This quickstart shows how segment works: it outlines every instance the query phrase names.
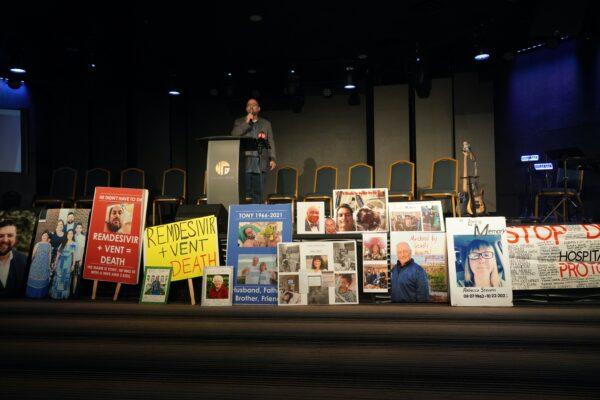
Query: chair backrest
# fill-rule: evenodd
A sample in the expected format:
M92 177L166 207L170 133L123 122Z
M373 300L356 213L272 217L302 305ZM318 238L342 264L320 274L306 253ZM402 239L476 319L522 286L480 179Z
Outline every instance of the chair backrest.
M373 169L370 165L363 163L357 163L350 166L348 172L348 189L369 188L373 188Z
M171 168L164 171L163 176L162 195L168 195L186 198L186 171L182 169L178 168Z
M74 199L76 192L77 172L75 169L68 167L61 167L53 170L50 191L51 196L68 198L69 199Z
M136 168L129 168L121 171L121 178L120 185L121 187L134 188L142 189L145 188L145 173L143 170Z
M414 193L414 163L404 160L399 160L389 165L388 178L388 189L392 192L409 192Z
M278 195L293 196L297 196L298 190L298 171L296 168L288 166L279 168L277 171L276 186L276 192Z
M331 166L322 166L317 168L315 172L314 185L314 193L321 195L332 196L333 190L337 188L338 176L338 168Z
M92 196L96 187L110 186L110 179L111 173L106 169L97 167L86 171L85 181L84 186L84 196Z
M434 161L432 165L432 174L431 189L437 190L458 191L458 163L456 159L450 158L441 158Z
M556 181L556 187L564 187L564 180L566 174L567 182L567 188L576 190L581 192L583 183L583 175L584 171L579 169L571 168L567 168L566 173L564 168L557 168Z

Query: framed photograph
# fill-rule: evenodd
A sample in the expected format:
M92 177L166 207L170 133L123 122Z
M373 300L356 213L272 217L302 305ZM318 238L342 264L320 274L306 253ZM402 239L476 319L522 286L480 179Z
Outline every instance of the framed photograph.
M335 210L333 211L336 224L336 230L338 233L343 232L385 232L388 230L388 219L387 215L388 201L388 193L386 188L376 188L372 189L345 189L333 191Z
M166 304L168 297L172 274L172 267L146 267L144 273L144 278L140 298L140 303L151 303Z
M297 234L325 234L325 209L324 202L297 202L296 225Z
M205 267L204 272L204 276L202 284L202 306L232 306L233 282L233 267L229 266L225 266L223 267Z

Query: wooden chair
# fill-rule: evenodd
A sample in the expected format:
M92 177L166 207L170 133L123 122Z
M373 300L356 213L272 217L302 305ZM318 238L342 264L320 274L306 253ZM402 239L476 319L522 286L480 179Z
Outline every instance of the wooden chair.
M156 214L158 210L159 222L162 223L162 218L160 206L163 204L173 204L178 206L185 203L186 195L186 171L179 168L170 168L163 172L162 186L161 195L154 197L152 204L152 224L156 226Z
M315 172L313 192L308 194L304 197L304 201L325 201L329 208L329 214L333 208L333 190L337 189L338 179L338 171L337 167L327 165L318 167Z
M357 163L350 166L348 170L348 188L350 189L373 188L373 167L365 163Z
M96 187L100 187L104 186L106 187L110 186L110 182L111 174L109 170L102 168L96 167L98 168L93 168L86 171L84 183L84 191L82 196L76 199L74 206L77 208L81 206L82 204L91 206L93 202L94 192Z
M400 201L405 200L410 201L414 199L415 166L412 162L404 160L398 160L389 165L388 174L388 197L389 201Z
M41 196L36 196L33 202L33 207L44 205L57 205L61 208L68 204L73 204L75 200L77 177L77 172L75 169L68 167L60 167L53 171L52 175L49 195Z
M420 200L435 199L442 199L446 198L450 199L452 207L452 215L456 218L458 205L458 160L451 158L440 158L433 161L432 164L430 186L431 187L422 189L420 193Z

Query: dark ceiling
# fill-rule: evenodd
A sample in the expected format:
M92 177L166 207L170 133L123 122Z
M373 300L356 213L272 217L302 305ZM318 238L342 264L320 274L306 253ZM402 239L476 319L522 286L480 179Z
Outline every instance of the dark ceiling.
M3 6L6 12L0 31L0 67L4 70L18 59L29 69L27 79L48 82L76 81L90 77L151 87L164 84L173 74L180 85L198 85L209 88L221 85L226 72L231 72L234 78L251 86L276 86L286 79L286 72L293 66L306 86L333 84L341 80L345 66L352 65L362 72L368 71L376 84L405 81L418 50L430 73L436 75L476 68L489 68L502 60L505 53L557 34L589 34L596 21L589 21L591 15L598 14L594 2L576 0L569 2L527 1L469 1L411 0L400 2L371 1L358 4L338 1L302 2L271 1L242 4L171 1L154 4L147 2L118 2L55 1L42 3L26 2ZM492 59L483 67L476 67L472 57L477 44L492 50ZM261 22L251 22L250 15L261 15Z

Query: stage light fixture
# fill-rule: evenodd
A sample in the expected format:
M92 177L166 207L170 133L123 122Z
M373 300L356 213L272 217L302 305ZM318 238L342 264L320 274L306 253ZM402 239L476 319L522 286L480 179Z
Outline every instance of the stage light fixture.
M10 72L11 72L15 74L24 74L26 73L26 69L23 68L18 66L15 66L10 68Z
M258 14L253 14L252 16L251 14L249 18L251 22L259 22L263 20L263 19L262 15Z
M177 90L169 90L168 94L171 96L177 96L181 95L181 92Z
M329 98L333 96L333 90L330 88L324 88L322 92L322 94L325 98Z
M368 55L363 53L358 55L358 59L363 60L367 59L368 57Z
M7 82L7 84L11 89L16 90L22 87L22 86L24 82L22 81L11 79L10 78Z
M490 54L488 52L481 50L474 56L474 60L479 61L484 61L490 58Z
M346 81L344 87L344 89L351 90L356 88L356 86L354 82L354 78L353 74L354 68L355 67L349 66L345 68L346 72Z

